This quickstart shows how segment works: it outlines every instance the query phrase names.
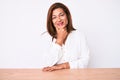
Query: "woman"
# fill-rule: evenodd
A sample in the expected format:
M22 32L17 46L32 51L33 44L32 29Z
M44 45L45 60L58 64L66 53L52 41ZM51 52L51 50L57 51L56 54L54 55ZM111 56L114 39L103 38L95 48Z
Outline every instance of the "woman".
M44 38L42 39L46 40L46 42L48 46L46 46L46 50L47 50L45 54L46 54L46 65L43 69L43 71L53 71L63 69L83 68L85 68L87 66L89 58L89 51L83 34L82 34L77 30L73 27L72 22L72 20L71 15L69 10L64 4L60 3L54 3L49 9L47 17L47 33L44 33L43 36ZM49 36L49 41L48 39Z

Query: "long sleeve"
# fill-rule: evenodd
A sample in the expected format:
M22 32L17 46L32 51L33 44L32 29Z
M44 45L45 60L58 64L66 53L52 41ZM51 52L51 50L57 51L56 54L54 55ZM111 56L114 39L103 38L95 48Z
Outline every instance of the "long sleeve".
M49 59L48 62L49 65L52 66L56 64L62 56L62 47L54 42L52 42L51 46L48 50L47 52L50 54L46 55L49 57L46 59Z
M43 60L44 67L51 66L55 65L59 60L62 56L62 47L61 46L57 44L53 41L52 40L51 36L48 35L50 34L44 33L46 34L42 35L41 40L42 38L42 43L45 43L43 44L42 45L42 49L43 55L41 55L45 58L43 59L44 61Z
M83 68L87 67L89 59L89 51L86 41L85 36L83 34L79 34L78 36L77 34L77 39L81 39L76 41L81 41L77 43L79 44L75 45L77 46L79 50L78 51L78 58L75 60L69 62L71 70L73 68ZM79 37L81 38L78 38Z
M43 54L43 61L44 67L51 66L52 66L56 64L60 64L62 63L69 62L70 68L70 69L81 68L85 68L87 66L89 59L89 51L86 41L85 36L77 31L73 31L73 32L69 34L65 43L66 44L62 46L62 47L54 42L56 41L54 39L52 42L52 39L50 35L48 34L46 34L43 36L43 40L41 41L45 41L43 43L45 44L41 46L44 47L42 48L43 52L42 50Z

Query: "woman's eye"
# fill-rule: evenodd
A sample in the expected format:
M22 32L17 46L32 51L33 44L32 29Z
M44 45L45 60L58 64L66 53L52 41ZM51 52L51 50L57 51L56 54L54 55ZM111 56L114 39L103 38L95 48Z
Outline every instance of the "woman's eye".
M52 19L55 19L57 17L52 17Z
M64 16L64 14L60 14L60 16Z

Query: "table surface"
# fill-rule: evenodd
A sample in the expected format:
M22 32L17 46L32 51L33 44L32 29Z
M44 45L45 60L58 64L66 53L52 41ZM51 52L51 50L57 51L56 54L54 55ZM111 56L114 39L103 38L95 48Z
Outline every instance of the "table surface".
M85 69L67 69L61 70L50 72L44 72L40 69L0 69L0 80L120 80L120 68L89 68Z

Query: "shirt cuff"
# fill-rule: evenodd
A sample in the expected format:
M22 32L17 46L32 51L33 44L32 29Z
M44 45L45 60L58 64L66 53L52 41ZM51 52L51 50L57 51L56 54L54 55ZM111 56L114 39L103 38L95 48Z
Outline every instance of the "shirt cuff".
M84 68L85 68L82 63L80 65L79 61L75 60L77 61L73 61L69 62L70 68L71 69Z
M69 62L70 68L71 69L76 69L77 67L77 61L71 62L73 61Z

